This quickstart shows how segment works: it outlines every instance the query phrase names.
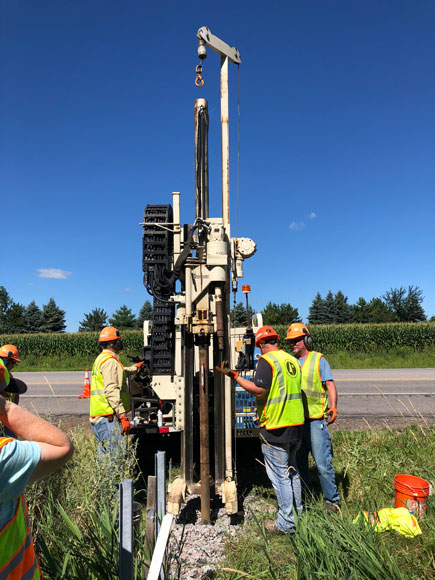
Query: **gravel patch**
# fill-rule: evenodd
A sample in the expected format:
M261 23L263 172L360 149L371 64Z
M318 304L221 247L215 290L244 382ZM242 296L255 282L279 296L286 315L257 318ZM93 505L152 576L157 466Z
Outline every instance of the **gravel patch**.
M223 559L225 539L240 532L234 524L237 519L226 514L225 509L221 502L217 499L211 500L211 524L207 525L201 524L201 504L199 496L191 496L183 507L179 515L173 524L169 545L170 565L170 577L176 576L177 570L181 570L180 578L187 580L209 579L217 577L215 571L217 566Z
M265 506L258 507L258 499L248 496L243 501L239 500L240 511L232 516L227 515L224 506L219 498L211 500L211 524L207 525L201 524L201 507L200 496L191 496L174 522L172 527L169 545L170 578L176 577L179 569L181 580L203 580L216 578L216 569L224 562L224 547L227 539L244 533L244 525L253 522L253 513L264 512Z

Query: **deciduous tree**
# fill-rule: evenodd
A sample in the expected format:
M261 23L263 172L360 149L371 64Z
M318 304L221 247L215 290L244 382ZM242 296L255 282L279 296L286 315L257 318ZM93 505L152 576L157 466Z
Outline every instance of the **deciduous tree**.
M1 316L5 315L8 310L12 305L13 301L11 297L4 286L0 286L0 316Z
M397 317L394 313L381 298L372 298L367 306L368 312L368 323L384 323L397 321Z
M7 333L13 334L17 334L25 332L26 322L25 313L25 309L24 305L14 302L7 311L4 318L3 323L3 328L2 332Z
M0 333L20 333L24 332L25 326L25 307L19 303L15 303L4 286L0 286Z
M423 290L416 286L408 286L408 291L405 303L405 309L406 317L407 321L412 322L422 322L426 320L426 315L424 310L422 304L424 298L423 294Z
M396 288L392 288L384 294L383 299L386 304L392 311L400 322L420 322L426 320L426 316L421 304L423 300L423 291L417 286L410 285L407 292L404 287Z

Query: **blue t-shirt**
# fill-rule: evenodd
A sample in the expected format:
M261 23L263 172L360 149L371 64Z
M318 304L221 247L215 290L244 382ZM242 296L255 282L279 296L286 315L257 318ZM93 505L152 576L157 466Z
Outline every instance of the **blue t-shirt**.
M325 357L322 355L320 360L319 367L319 371L322 382L328 381L332 381L333 379L332 372L329 364ZM303 357L298 359L299 363L301 367L306 359L306 357Z
M29 441L24 441L14 440L4 445L0 450L0 530L8 522L12 519L15 513L19 497L23 492L41 457L41 449L38 443Z

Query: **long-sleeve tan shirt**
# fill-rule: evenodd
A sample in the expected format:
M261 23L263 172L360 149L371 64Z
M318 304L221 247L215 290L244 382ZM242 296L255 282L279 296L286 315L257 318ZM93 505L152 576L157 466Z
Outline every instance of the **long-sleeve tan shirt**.
M106 349L102 351L113 356L110 358L101 365L100 370L104 383L104 392L108 402L113 410L115 415L118 416L126 411L122 403L120 394L123 383L123 371L125 371L126 377L136 373L137 369L136 364L129 367L124 367L114 353ZM95 424L104 418L98 415L97 417L91 417L90 422Z

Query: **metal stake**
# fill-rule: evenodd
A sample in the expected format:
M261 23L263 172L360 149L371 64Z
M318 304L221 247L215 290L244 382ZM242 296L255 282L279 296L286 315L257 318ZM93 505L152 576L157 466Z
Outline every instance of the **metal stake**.
M157 515L156 522L156 538L158 534L163 517L166 512L165 505L166 498L165 463L165 451L158 451L155 455L155 464L156 484L156 511Z
M133 580L133 493L132 480L126 479L121 482L119 489L119 499L120 503L119 514L120 541L119 546L119 580Z

